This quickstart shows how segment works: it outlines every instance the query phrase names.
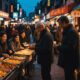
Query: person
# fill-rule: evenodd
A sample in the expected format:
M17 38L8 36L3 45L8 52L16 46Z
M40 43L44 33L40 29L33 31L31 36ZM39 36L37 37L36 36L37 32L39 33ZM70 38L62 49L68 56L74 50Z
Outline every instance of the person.
M7 32L9 42L11 40L12 40L13 37L15 33L19 33L18 32L15 27L15 26L11 24L12 25L9 25L8 29L7 27Z
M31 40L30 37L30 36L32 33L31 29L29 25L26 25L25 28L26 35L29 41Z
M2 31L0 37L1 37L0 44L0 57L4 56L5 57L10 57L8 56L13 54L13 53L12 49L11 49L7 40L7 36L6 32Z
M46 30L45 25L42 23L37 23L35 27L38 32L40 32L40 37L36 44L35 49L35 51L38 57L37 56L38 62L41 66L41 71L42 79L45 80L51 80L50 69L51 71L51 65L53 62L53 51L52 53L53 47L53 41L52 36L50 32Z
M26 45L30 43L29 39L28 39L24 30L20 31L20 42L23 47L26 48Z
M24 49L21 45L20 42L20 38L18 33L15 33L13 39L13 40L10 44L11 49L15 52L16 51L18 51Z
M51 24L50 28L50 31L54 38L54 40L56 40L56 36L57 28L58 28L55 22L53 26Z
M58 20L59 25L63 28L63 32L62 35L63 35L61 44L62 45L58 46L58 48L60 52L59 58L58 65L64 68L65 76L65 80L75 80L74 77L74 71L78 66L79 61L78 63L79 59L78 61L79 57L78 59L78 35L74 29L72 24L69 23L69 19L65 16L61 16Z

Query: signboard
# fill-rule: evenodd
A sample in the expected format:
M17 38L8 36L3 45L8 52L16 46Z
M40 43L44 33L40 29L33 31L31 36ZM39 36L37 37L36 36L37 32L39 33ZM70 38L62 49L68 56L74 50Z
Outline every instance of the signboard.
M71 15L75 17L80 17L80 10L74 10L76 11L72 11Z
M51 0L48 0L48 4L46 5L50 6L50 4Z
M5 18L1 18L0 16L0 21L3 21L4 19Z
M57 16L65 14L71 11L72 9L75 5L75 3L73 3L68 5L67 5L57 9L55 9L50 12L50 16L51 18Z
M12 13L14 10L13 11L14 8L12 4L10 9Z
M19 9L20 5L18 3L17 5L17 9L19 12Z
M66 5L68 5L75 2L73 1L75 0L67 0Z
M20 17L22 17L22 8L20 8Z
M5 12L1 11L0 12L0 17L5 18L9 18L9 14Z
M16 12L13 13L13 18L18 18L18 13Z

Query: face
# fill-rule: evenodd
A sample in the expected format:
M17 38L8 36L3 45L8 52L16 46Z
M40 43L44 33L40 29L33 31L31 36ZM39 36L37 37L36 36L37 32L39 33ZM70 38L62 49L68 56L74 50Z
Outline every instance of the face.
M2 42L6 42L7 40L7 35L5 33L2 37Z
M21 35L22 38L25 38L26 35L24 31Z
M66 28L68 24L64 22L58 21L60 22L58 22L60 27L65 28Z
M20 42L19 36L16 36L15 38L15 42Z

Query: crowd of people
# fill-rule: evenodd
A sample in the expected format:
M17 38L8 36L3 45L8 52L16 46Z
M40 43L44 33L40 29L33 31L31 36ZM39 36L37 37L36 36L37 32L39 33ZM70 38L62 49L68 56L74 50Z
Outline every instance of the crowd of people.
M79 55L78 53L79 49L78 45L79 39L78 34L78 30L75 30L73 26L69 21L69 19L65 16L61 16L58 20L59 25L58 27L55 23L52 27L52 25L45 24L40 22L35 23L35 26L34 24L32 25L26 24L28 25L18 24L20 25L15 25L15 26L10 24L9 27L7 27L3 25L0 28L0 57L5 56L3 57L7 57L14 54L14 52L21 50L25 48L25 43L29 44L36 43L35 45L31 46L28 47L31 49L35 49L35 50L37 57L37 61L40 65L41 63L41 71L42 79L45 80L51 80L50 69L51 71L51 65L54 61L53 59L54 53L57 53L59 56L58 65L64 69L65 75L65 80L75 80L74 77L74 71L77 67L78 69L79 59ZM54 43L56 40L56 44Z

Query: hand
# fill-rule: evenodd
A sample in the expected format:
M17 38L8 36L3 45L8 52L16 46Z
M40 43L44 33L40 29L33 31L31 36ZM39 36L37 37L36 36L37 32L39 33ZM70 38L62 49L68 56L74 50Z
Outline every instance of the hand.
M9 54L12 54L14 52L11 50L9 50Z
M57 45L56 41L53 41L53 47L57 47Z
M23 50L25 48L21 46L20 49Z
M35 49L35 45L29 45L29 47L27 48L31 49Z

